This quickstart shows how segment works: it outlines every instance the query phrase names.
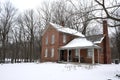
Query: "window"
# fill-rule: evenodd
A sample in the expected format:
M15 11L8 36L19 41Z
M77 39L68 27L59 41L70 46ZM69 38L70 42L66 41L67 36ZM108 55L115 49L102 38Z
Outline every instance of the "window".
M90 59L92 57L94 50L95 49L88 49L88 55L87 55Z
M76 49L75 53L75 57L78 57L79 55L79 49Z
M55 42L55 35L52 35L52 41L51 39L52 42L50 43L54 44Z
M48 35L46 38L46 46L48 43Z
M66 35L64 33L63 38L63 43L66 43Z
M52 48L51 51L51 57L54 57L54 48Z
M48 49L46 47L45 52L45 57L48 57Z

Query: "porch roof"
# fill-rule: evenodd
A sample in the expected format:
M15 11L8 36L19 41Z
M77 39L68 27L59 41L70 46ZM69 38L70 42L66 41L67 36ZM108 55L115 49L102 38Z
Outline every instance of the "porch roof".
M76 49L81 48L79 49L90 48L102 48L100 46L96 45L90 41L88 40L84 37L85 38L76 38L74 39L70 42L64 46L62 46L58 49Z
M105 36L104 34L100 34L98 35L86 36L86 39L96 44L97 44L102 42Z

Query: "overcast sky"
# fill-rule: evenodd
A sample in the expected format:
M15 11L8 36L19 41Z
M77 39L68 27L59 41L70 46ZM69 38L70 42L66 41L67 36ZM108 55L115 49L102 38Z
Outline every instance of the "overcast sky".
M24 10L29 9L36 8L40 6L41 6L41 4L45 1L51 1L49 0L0 0L1 3L4 3L2 2L8 1L12 2L13 5L20 10Z
M23 11L27 9L37 9L35 8L40 7L43 2L47 2L52 1L54 0L0 0L0 3L2 3L6 1L10 1L13 5L21 11ZM114 32L113 29L108 29L111 31L109 32ZM74 1L75 0L73 0L73 1Z

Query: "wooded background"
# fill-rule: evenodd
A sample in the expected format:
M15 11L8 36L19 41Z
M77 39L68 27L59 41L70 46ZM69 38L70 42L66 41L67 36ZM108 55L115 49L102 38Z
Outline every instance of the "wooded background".
M44 2L39 8L26 10L23 12L19 12L19 11L10 1L3 3L0 4L0 63L5 63L9 62L13 63L20 62L29 62L38 61L40 60L41 44L41 34L48 23L51 22L58 24L60 24L64 22L65 26L76 30L82 33L87 36L92 35L102 34L102 23L103 19L108 21L108 26L112 28L112 30L115 30L110 34L110 38L112 53L112 59L118 59L120 60L120 14L120 4L119 0L75 0L77 1L71 0L54 0L56 1L48 2Z

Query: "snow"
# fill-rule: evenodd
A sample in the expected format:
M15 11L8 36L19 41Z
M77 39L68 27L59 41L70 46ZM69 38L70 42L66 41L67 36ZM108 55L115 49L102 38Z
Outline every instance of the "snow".
M64 27L57 24L52 23L50 22L51 25L56 29L61 32L70 34L75 35L81 37L86 37L84 35L76 30Z
M71 63L67 64L52 63L48 62L46 63L38 63L40 64L32 63L21 63L17 64L19 63L13 64L6 64L0 65L0 80L109 80L107 79L116 80L120 80L119 78L114 75L119 74L120 74L120 64L105 64L107 65L103 64L94 65L82 64L75 64Z
M103 36L99 41L96 41L93 43L97 44L102 42L104 38Z
M61 49L72 48L87 48L91 47L100 48L99 46L95 45L90 41L85 38L76 38L74 39L66 45L61 47Z

